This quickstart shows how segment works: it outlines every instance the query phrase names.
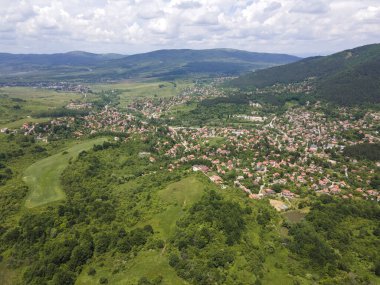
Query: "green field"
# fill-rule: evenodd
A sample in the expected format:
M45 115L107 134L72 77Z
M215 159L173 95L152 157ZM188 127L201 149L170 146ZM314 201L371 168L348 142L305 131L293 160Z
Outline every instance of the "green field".
M25 122L37 122L41 119L32 118L34 113L64 106L72 100L78 100L82 99L83 95L74 93L62 92L57 92L53 90L25 87L4 87L0 89L0 127L6 127L11 128L18 127Z
M114 84L99 84L91 86L92 90L96 92L104 91L117 90L121 90L120 101L121 107L126 107L124 106L130 103L134 100L141 98L154 97L170 97L178 95L183 89L192 85L191 81L177 81L173 82L161 81L151 81L133 82L127 81L123 82Z
M163 238L168 238L172 234L175 227L176 221L181 217L184 212L184 210L190 206L195 202L200 199L204 191L204 185L196 176L192 176L171 184L166 188L158 192L160 199L164 201L167 205L165 212L158 215L153 219L150 223L153 227L159 229L160 233L161 233Z
M6 127L7 128L14 129L22 127L24 123L41 123L48 122L52 119L50 118L39 118L27 117L15 121L3 124L0 124L0 126L1 128Z
M90 149L95 144L99 144L106 140L105 138L98 138L84 142L83 142L64 150L65 151L40 160L33 164L25 170L23 179L27 184L31 190L31 192L28 197L25 204L27 208L31 208L43 205L52 202L60 200L65 198L65 195L60 186L60 175L69 163L69 159L76 157L81 151Z

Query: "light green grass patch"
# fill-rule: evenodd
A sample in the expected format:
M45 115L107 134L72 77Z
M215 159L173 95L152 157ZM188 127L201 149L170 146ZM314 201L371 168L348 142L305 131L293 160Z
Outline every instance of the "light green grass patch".
M220 146L227 141L226 140L226 139L222 137L210 137L212 138L208 138L208 145L211 146L219 147Z
M108 284L123 285L136 285L141 277L145 277L151 280L161 276L163 277L162 285L186 285L188 283L177 276L174 270L168 263L167 258L158 251L151 250L149 251L143 251L126 264L123 270L115 274L112 274L112 269L115 269L115 266L111 269L107 267L96 267L96 276L88 276L88 267L83 270L77 280L76 285L86 285L99 284L99 280L102 276L108 279ZM114 263L110 259L109 264L118 264L118 262Z
M120 103L121 107L125 107L134 100L138 98L169 97L175 96L179 94L183 89L194 84L187 81L177 81L173 82L163 81L147 81L135 82L127 81L113 84L104 84L94 85L91 87L94 91L98 92L102 91L119 90L121 91L120 99Z
M288 211L283 213L283 216L291 222L293 223L297 223L301 221L305 218L306 214L298 210L291 210L293 211Z
M7 124L23 119L22 120L30 121L27 116L31 116L37 112L45 111L51 109L62 107L68 104L72 100L82 100L84 95L75 93L63 92L58 92L46 89L25 87L4 87L0 89L0 125L3 127L13 127ZM17 122L15 127L19 126L19 122Z
M81 151L91 149L94 144L98 144L104 142L106 138L99 138L83 142L64 150L66 154L62 152L40 160L30 166L25 170L23 179L30 188L31 192L24 205L28 208L31 208L43 205L52 202L64 199L65 195L60 185L60 176L65 168L67 167L71 158L75 158Z
M200 199L204 192L205 186L196 176L191 176L169 185L164 189L158 192L159 198L168 204L165 211L159 214L150 222L154 229L158 229L160 232L163 238L168 238L173 232L175 228L176 222L184 213L184 210Z
M22 119L21 119L11 122L3 124L0 124L0 127L3 128L7 128L14 129L22 127L23 124L26 123L39 123L48 122L52 119L50 118L39 118L27 117Z

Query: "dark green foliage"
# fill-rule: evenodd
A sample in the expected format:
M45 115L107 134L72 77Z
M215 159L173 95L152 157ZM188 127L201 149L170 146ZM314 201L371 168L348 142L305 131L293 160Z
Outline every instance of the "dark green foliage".
M38 118L51 117L58 117L73 116L71 117L80 116L84 116L89 114L89 111L83 110L74 110L62 108L57 108L59 109L55 109L44 111L39 112L34 114L33 116Z
M337 258L332 248L326 242L309 224L298 224L291 228L290 233L294 237L294 241L292 244L291 249L298 254L302 256L307 256L313 262L318 266L323 267L329 263L335 263Z
M239 204L228 201L224 201L222 197L212 190L211 192L204 196L202 200L191 207L189 211L191 219L181 221L178 225L180 227L184 227L199 221L199 225L205 223L210 225L210 228L215 228L222 231L226 237L226 243L231 245L239 241L242 233L245 228L245 223L243 218L244 212ZM191 239L201 248L203 244L209 242L212 234L207 228L203 228L200 232L194 232L194 234L199 234L199 238Z
M257 220L258 224L265 226L265 225L269 224L269 223L271 219L271 214L269 210L264 208L264 209L259 212L257 216Z
M76 240L65 240L64 242L60 242L56 241L55 243L49 244L46 247L45 254L46 252L46 260L50 263L52 263L58 265L64 264L70 260L72 253L73 250L77 245L78 244Z
M240 114L249 114L250 112L249 104L243 105L239 103L235 105L235 97L233 97L232 101L223 98L221 101L230 103L221 103L218 98L210 100L205 103L198 104L197 108L189 112L183 113L178 116L173 120L169 123L184 126L194 126L215 125L219 125L227 122L231 119L233 115Z
M74 270L79 266L85 264L88 259L92 257L93 253L93 245L91 241L83 240L85 241L81 241L79 245L74 248L71 254L69 265L72 270Z
M161 275L157 277L151 280L150 280L146 277L141 277L137 283L137 285L157 285L162 284L163 278Z
M153 229L152 231L151 226L146 226L147 228L144 227L144 229L140 228L135 229L128 233L123 233L122 237L118 240L117 247L120 252L125 253L129 252L133 247L140 247L146 244L147 241L149 237L153 234Z
M292 226L289 233L293 238L289 248L305 260L308 260L310 266L316 270L334 276L337 270L350 271L355 271L355 266L352 264L359 264L363 261L374 263L374 268L378 265L374 262L380 258L378 251L376 249L379 245L379 239L376 235L376 230L379 226L380 208L378 204L374 202L349 200L349 201L335 199L329 196L325 196L318 199L312 208L311 212L307 215L305 220Z
M104 233L101 232L95 236L94 241L95 251L98 253L102 253L107 252L110 245L111 241L113 237L110 234Z
M359 144L346 147L344 151L344 155L355 158L360 159L367 159L373 161L380 161L380 143L361 143L363 144Z
M88 275L90 276L94 276L96 274L96 270L92 267L90 267L88 271Z
M69 271L64 270L60 269L54 276L52 282L52 284L57 285L71 285L75 283L75 274Z
M264 87L273 85L277 83L285 84L301 82L310 78L316 78L316 94L321 98L343 105L361 104L367 102L376 103L380 103L380 98L379 94L380 86L380 45L374 44L360 47L324 57L312 57L290 64L258 71L241 77L232 81L230 85L241 88Z
M245 243L242 244L242 236L246 229L245 212L243 208L237 203L226 200L214 191L210 191L204 195L200 201L196 203L190 208L188 213L184 218L177 222L177 229L171 241L177 250L169 255L169 264L176 269L178 275L194 284L210 284L214 283L223 284L228 275L228 270L234 262L236 257L236 250L232 249L235 244L244 247ZM246 260L260 266L260 262L256 263L256 253L247 251L244 255ZM253 253L253 257L248 255ZM260 268L256 266L256 271Z
M374 271L377 276L380 276L380 262L376 262L378 263L375 265L375 267Z
M380 175L378 174L372 178L370 182L371 187L373 187L375 189L379 189L380 191Z

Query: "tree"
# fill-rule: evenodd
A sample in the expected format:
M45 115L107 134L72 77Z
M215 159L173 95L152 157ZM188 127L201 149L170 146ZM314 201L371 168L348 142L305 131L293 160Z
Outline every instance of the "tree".
M52 284L55 285L73 285L75 282L75 274L72 272L61 269L56 273L55 272L54 276L52 280Z

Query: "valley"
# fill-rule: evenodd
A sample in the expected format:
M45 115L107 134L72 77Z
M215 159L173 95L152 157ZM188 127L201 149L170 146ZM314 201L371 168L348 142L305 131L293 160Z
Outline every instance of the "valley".
M380 280L380 257L378 251L380 244L380 202L379 145L380 106L375 102L363 100L362 104L343 104L317 94L318 87L312 79L251 86L238 86L253 76L198 76L165 79L138 78L112 82L86 81L54 84L29 86L9 86L0 88L0 284L106 284L149 285L157 284L290 284L378 284ZM271 72L263 70L254 75ZM285 69L290 65L273 68Z

